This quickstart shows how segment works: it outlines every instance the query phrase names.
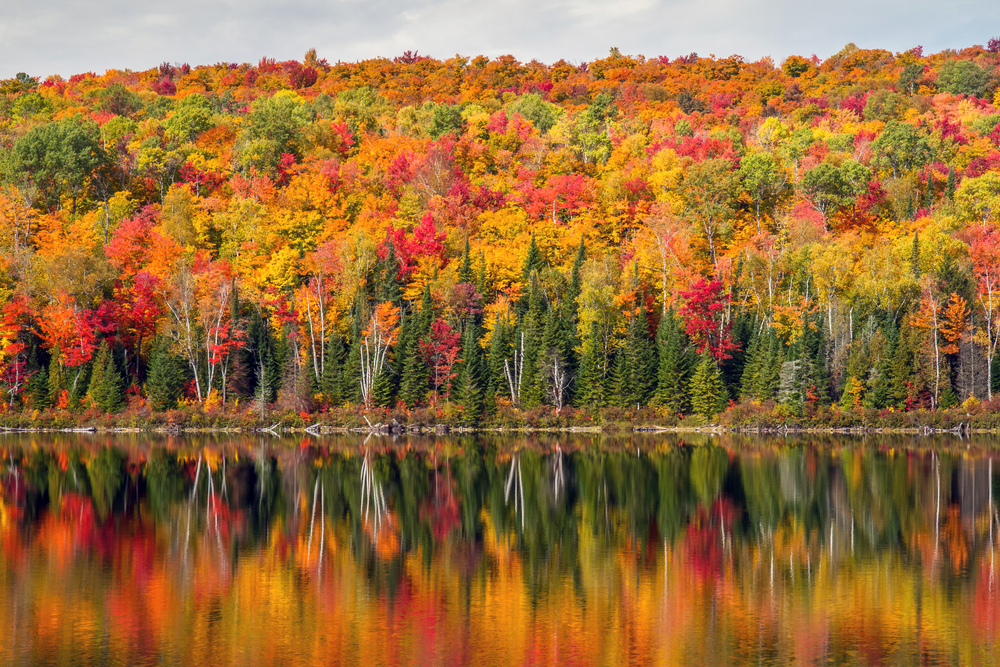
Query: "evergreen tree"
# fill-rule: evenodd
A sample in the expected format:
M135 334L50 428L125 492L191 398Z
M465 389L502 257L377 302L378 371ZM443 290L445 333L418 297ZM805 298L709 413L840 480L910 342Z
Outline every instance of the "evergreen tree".
M934 184L933 179L930 173L928 173L925 189L925 194L923 208L929 211L932 209L934 201Z
M479 269L476 281L476 287L477 291L483 299L483 303L487 303L491 297L490 285L488 280L485 253L481 251L480 256Z
M32 342L31 349L28 359L27 370L32 374L27 383L25 393L35 409L44 409L50 406L48 386L48 373L47 368L39 357L39 348L37 342Z
M61 355L60 349L57 345L51 352L50 363L48 373L47 388L49 405L54 407L58 405L61 399L63 390L67 390L67 382L62 365L59 359Z
M414 407L423 403L429 390L430 376L430 370L420 351L420 341L430 333L434 318L433 305L429 283L425 288L422 298L420 309L412 318L407 335L406 349L402 351L401 362L403 369L399 397L408 407Z
M479 345L479 328L474 318L470 318L463 335L462 358L461 367L456 378L455 387L453 393L456 402L463 407L463 422L468 425L472 425L478 422L483 406L483 362L482 351Z
M359 405L362 401L360 386L361 368L361 344L365 313L363 298L360 294L352 310L352 321L349 338L347 342L347 352L345 361L342 367L341 386L341 401Z
M331 334L326 346L326 355L321 376L319 389L330 405L339 405L343 404L342 381L342 365L344 354L344 350L342 338L334 330Z
M506 382L504 371L504 360L510 357L511 351L511 345L507 322L497 314L494 322L494 326L491 338L489 351L486 361L486 393L484 397L484 410L490 412L495 406L496 398L507 395Z
M103 412L108 414L120 411L124 406L124 383L121 375L115 363L111 349L106 340L101 343L94 365L90 383L87 394L93 404Z
M690 392L692 408L695 413L710 418L725 409L727 401L727 395L718 364L707 350L702 354L698 365L690 380Z
M385 258L377 260L375 268L375 297L377 301L399 303L402 297L398 278L399 266L398 256L391 238L387 243L386 254Z
M619 356L623 357L623 367L617 388L619 399L624 406L630 407L646 405L649 401L655 387L655 380L658 373L656 351L649 337L647 312L644 304L640 298L640 307L631 320L624 345Z
M157 338L153 345L153 350L149 358L149 371L146 375L146 394L149 398L149 406L158 413L177 408L177 401L181 396L187 374L183 362L170 353L170 348L165 338Z
M914 235L911 253L911 271L915 279L919 281L921 277L920 261L919 232L915 232Z
M531 279L532 274L538 272L542 267L542 257L536 241L534 233L532 233L530 242L522 272L522 277L525 283Z
M657 380L655 398L656 404L669 408L674 414L683 414L689 410L689 373L692 366L690 356L686 348L686 336L681 327L675 311L671 309L661 317L657 335L658 355Z
M256 400L261 401L265 404L272 403L276 398L280 387L282 366L280 361L275 339L268 321L262 316L259 310L255 310L248 326L248 339L250 343L253 364L254 394Z
M524 334L523 367L521 398L521 407L530 408L543 404L545 397L545 386L543 370L542 338L545 314L545 304L538 286L537 275L533 273L528 298L528 309L514 338L516 343L520 342L522 333Z
M464 250L458 276L458 283L473 283L473 274L471 260L470 247L468 234L466 232Z
M946 196L949 201L954 201L954 198L956 186L956 178L954 166L952 164L949 168L946 189Z
M597 322L592 322L587 336L584 340L580 365L578 389L575 395L577 405L581 407L599 408L606 404L606 386L607 376L606 370L607 358Z

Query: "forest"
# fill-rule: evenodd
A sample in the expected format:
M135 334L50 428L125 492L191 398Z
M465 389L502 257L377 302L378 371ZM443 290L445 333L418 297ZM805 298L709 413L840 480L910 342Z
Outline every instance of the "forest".
M301 61L162 65L144 72L120 70L43 78L22 73L0 83L0 422L21 426L108 424L435 423L471 426L645 424L900 426L974 420L991 426L1000 406L1000 206L1000 38L979 46L925 55L921 46L899 53L848 45L832 57L765 58L625 55L617 48L592 63L520 63L514 56L435 59L409 51L398 57L332 64L310 49Z

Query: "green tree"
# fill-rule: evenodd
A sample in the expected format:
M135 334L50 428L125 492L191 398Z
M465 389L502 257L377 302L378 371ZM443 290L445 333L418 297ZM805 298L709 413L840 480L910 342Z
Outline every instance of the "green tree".
M57 207L64 195L72 199L72 213L75 217L77 202L86 192L86 187L95 171L105 165L106 157L99 141L100 133L96 123L91 120L68 119L57 121L33 128L14 142L12 157L15 170L25 180L38 187L42 195L42 200L50 209Z
M897 178L923 166L931 159L932 149L925 135L915 127L905 122L890 121L872 145L872 150L874 155L873 164L890 173Z
M105 413L109 414L119 412L124 406L124 382L115 362L111 349L107 341L102 341L97 356L95 360L87 395L95 406Z
M692 409L695 413L710 418L724 409L727 403L727 393L724 386L721 372L714 358L707 351L701 355L699 363L690 380L690 391Z

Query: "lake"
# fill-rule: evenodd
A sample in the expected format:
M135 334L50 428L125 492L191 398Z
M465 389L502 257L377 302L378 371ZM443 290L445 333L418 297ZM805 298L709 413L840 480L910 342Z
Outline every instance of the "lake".
M997 665L1000 606L995 439L800 436L783 438L692 435L573 435L368 438L362 436L290 437L183 437L37 434L0 437L0 665L790 665Z

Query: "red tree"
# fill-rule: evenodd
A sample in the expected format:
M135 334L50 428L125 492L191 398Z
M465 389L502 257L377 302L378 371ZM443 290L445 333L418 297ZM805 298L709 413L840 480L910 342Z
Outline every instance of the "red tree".
M686 331L696 344L698 354L703 353L707 347L717 362L731 358L731 352L739 349L739 344L732 339L729 313L730 297L724 290L722 281L699 279L690 289L680 293L685 302L680 309L680 313L684 319Z
M430 334L420 341L420 352L431 369L431 380L434 387L434 404L436 405L439 392L443 386L443 395L447 400L450 396L450 381L455 375L452 371L454 364L458 361L459 343L459 333L451 329L449 325L439 318L432 325Z

